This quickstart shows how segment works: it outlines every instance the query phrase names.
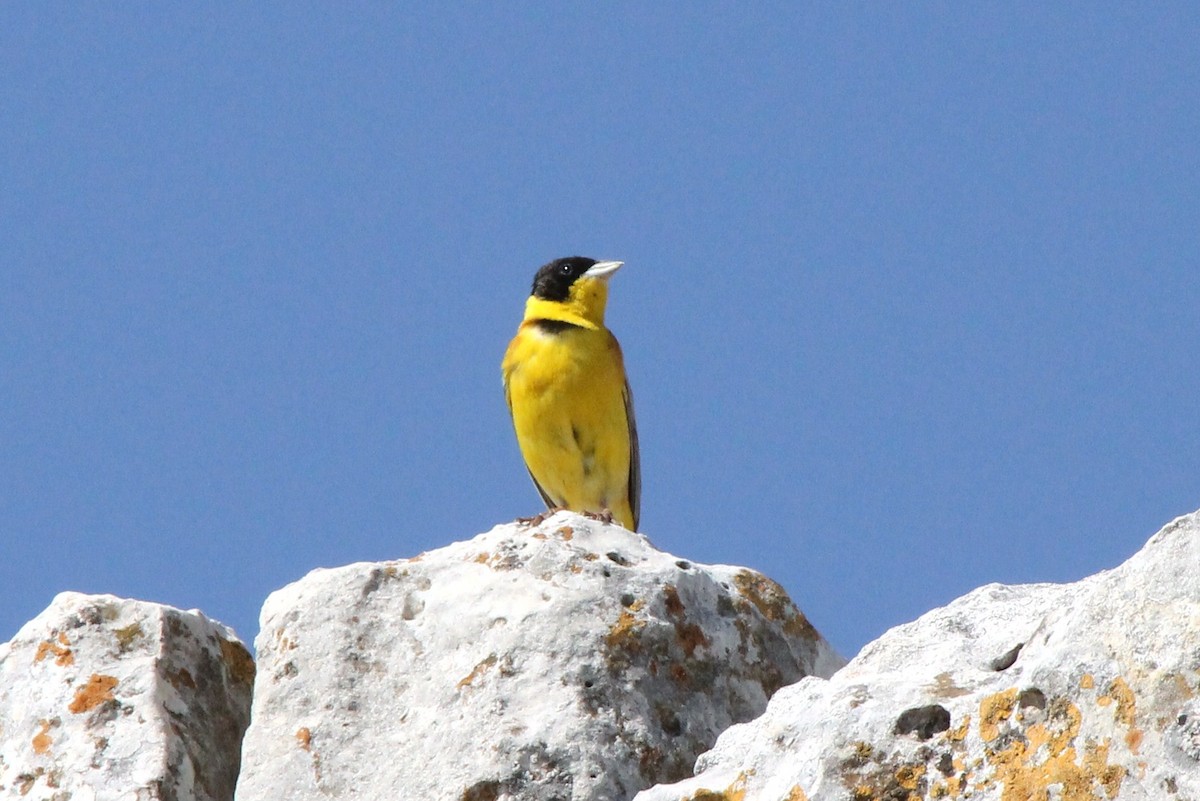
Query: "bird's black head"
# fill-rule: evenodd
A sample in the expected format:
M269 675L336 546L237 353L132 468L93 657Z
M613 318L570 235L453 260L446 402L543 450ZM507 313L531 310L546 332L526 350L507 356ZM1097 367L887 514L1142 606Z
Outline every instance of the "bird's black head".
M590 258L576 256L557 259L541 267L535 275L532 288L532 295L548 301L563 301L567 299L572 284L588 270L599 262Z

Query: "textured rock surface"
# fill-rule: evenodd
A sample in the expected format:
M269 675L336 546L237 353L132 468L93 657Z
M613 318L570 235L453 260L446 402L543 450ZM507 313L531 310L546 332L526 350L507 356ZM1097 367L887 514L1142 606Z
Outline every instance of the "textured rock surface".
M1123 566L1070 585L987 586L888 634L869 646L832 680L807 679L776 693L763 717L725 732L714 749L699 759L695 779L639 793L636 801L790 801L948 799L983 801L1084 801L1114 799L1200 800L1200 515L1174 520Z
M185 612L158 604L64 592L40 615L22 628L11 642L0 647L0 798L23 798L33 801L69 799L177 799L181 801L226 801L232 797L238 769L238 745L248 722L254 665L247 650L228 629L196 612Z
M828 675L843 663L774 582L743 568L698 566L653 549L642 536L569 513L559 513L535 528L512 524L409 560L320 570L270 596L263 610L252 724L245 739L238 801L340 798L476 801L574 799L628 800L639 788L689 775L694 760L731 723L759 715L773 691L808 674Z

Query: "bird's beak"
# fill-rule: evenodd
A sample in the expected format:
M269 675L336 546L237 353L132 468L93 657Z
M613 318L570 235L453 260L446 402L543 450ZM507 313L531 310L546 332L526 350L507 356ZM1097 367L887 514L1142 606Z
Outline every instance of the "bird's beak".
M614 273L624 264L620 261L603 261L595 264L584 273L582 277L603 279L607 280Z

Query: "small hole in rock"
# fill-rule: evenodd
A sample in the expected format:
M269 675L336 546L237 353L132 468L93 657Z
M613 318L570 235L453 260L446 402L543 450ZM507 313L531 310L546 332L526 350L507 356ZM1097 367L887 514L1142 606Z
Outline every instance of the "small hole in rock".
M1005 670L1013 665L1016 661L1024 643L1019 643L1002 655L993 660L990 664L991 669L998 672Z
M685 560L679 560L674 564L678 567L683 570L687 570L691 568L691 564Z
M937 704L911 708L903 712L898 718L894 728L894 734L915 734L922 741L927 740L935 734L950 729L951 717L947 709Z
M1039 688L1030 688L1021 692L1018 699L1019 706L1024 707L1035 707L1039 709L1045 709L1047 705L1047 700L1045 695Z

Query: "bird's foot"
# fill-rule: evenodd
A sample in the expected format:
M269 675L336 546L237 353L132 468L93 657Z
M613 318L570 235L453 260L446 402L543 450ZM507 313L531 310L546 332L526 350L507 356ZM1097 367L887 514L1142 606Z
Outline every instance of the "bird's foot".
M612 524L614 521L614 517L612 512L609 508L605 508L598 512L594 512L586 511L582 512L583 516L607 524Z
M564 507L554 507L530 517L517 517L516 522L528 527L535 527L540 525L547 519L559 511L564 511Z

